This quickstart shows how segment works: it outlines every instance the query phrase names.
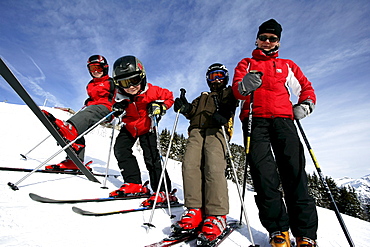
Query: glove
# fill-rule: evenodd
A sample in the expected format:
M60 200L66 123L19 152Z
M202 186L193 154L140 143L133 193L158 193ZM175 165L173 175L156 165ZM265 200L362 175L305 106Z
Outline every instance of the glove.
M261 76L263 75L262 72L250 71L252 72L250 72L244 76L243 80L240 82L239 83L238 89L241 95L245 96L249 94L254 91L262 85L262 83Z
M152 103L149 103L147 108L148 110L149 117L151 117L155 115L157 115L161 116L165 115L166 111L166 106L162 103L154 102L150 102Z
M314 110L315 106L312 100L308 99L299 104L294 105L293 108L294 117L296 120L300 120L309 115Z
M128 106L129 102L127 100L123 100L119 102L116 102L114 105L113 103L112 110L116 112L113 114L115 117L119 117L125 110Z
M215 122L221 126L227 123L228 121L228 119L223 116L217 111L213 114L213 116L212 117Z
M184 97L176 98L175 100L174 107L174 111L177 112L180 110L180 113L185 114L189 113L191 111L192 107L192 106L187 100L184 95Z
M92 99L91 98L87 98L84 103L84 104L86 107L91 100L92 102Z

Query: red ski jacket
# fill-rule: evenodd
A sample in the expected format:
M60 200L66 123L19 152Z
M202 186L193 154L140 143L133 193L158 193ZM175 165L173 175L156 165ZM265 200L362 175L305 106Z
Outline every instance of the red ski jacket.
M103 105L107 107L110 111L113 104L113 100L114 90L115 87L112 79L107 75L100 78L94 78L90 81L86 87L87 93L89 97L85 102L86 107L87 106L92 105Z
M126 114L122 118L125 128L130 132L132 136L136 138L138 136L145 134L149 132L151 128L151 119L148 115L148 109L147 111L148 104L154 101L159 102L165 105L166 109L168 109L173 105L174 101L174 97L172 92L166 89L147 83L145 89L137 95L129 97L128 98L127 94L122 94L117 88L115 99L117 101L126 100L130 102L126 110Z
M242 96L238 89L239 82L241 82L246 74L253 70L259 71L263 73L262 78L262 85L254 91L253 110L253 117L272 118L280 117L294 119L293 112L292 103L290 99L290 89L298 98L298 104L308 99L312 100L315 105L316 101L316 96L310 81L305 76L299 67L292 61L288 59L283 59L277 58L278 53L268 56L263 53L261 49L255 49L252 54L252 58L243 58L238 64L235 69L232 87L234 95L236 98L244 101L241 108L240 119L243 120L248 117L250 99L250 95Z

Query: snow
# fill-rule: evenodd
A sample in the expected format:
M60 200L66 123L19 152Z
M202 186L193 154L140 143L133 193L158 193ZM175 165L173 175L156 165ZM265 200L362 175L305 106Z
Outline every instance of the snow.
M149 222L152 211L148 211L97 217L78 215L72 211L72 206L77 206L83 209L98 212L114 211L138 207L143 199L109 202L73 204L50 204L35 202L29 198L29 193L35 193L39 195L56 199L73 199L103 197L107 197L110 191L117 189L123 182L121 177L110 177L106 182L107 189L101 188L104 183L104 177L97 177L101 184L88 181L84 175L75 176L70 175L35 173L19 183L19 191L13 191L8 187L7 182L17 183L28 173L9 171L0 171L0 188L1 192L0 205L0 246L7 246L143 246L158 241L169 234L171 222L180 218L184 208L171 208L172 214L176 215L175 219L170 219L167 210L159 209L154 212L152 222L156 227L148 230L143 226L144 222ZM49 134L40 122L26 106L10 104L1 102L0 107L1 122L0 165L6 167L34 168L60 149L53 138L49 138L37 148L29 153L27 161L22 160L20 154L25 154ZM93 160L93 171L99 173L105 173L109 150L110 138L112 130L99 127L86 136L87 149L85 161ZM326 247L331 246L349 246L347 241L334 212L323 208L318 208L319 218L318 245ZM262 247L269 246L267 233L260 223L258 217L258 212L254 202L254 193L248 191L246 195L246 208L253 236L254 242ZM346 215L342 215L346 225L356 246L368 246L370 241L370 223ZM170 160L167 167L179 200L183 202L181 170L181 163ZM250 239L248 228L244 226L233 233L221 246L250 246ZM240 202L235 184L229 182L230 206L230 213L227 220L238 220L240 216ZM140 149L135 146L134 151L141 167L143 181L147 180L148 176L141 154ZM110 161L109 174L119 174L117 163L112 151ZM55 116L62 119L68 119L70 115L63 111L51 108L46 108ZM50 162L55 164L65 158L64 152ZM191 242L182 246L195 246Z

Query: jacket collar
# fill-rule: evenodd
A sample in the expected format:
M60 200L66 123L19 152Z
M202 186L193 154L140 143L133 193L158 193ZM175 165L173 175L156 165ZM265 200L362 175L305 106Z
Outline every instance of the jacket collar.
M252 53L252 57L257 60L268 60L278 57L278 51L275 52L269 55L267 55L260 49L254 49Z

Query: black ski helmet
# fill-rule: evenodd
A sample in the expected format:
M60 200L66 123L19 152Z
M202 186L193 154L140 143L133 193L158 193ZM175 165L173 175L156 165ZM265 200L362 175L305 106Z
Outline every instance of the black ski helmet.
M214 63L208 67L206 74L206 77L207 83L211 91L217 91L221 89L225 88L228 83L229 78L229 74L228 70L225 65L224 65L220 63ZM223 82L221 85L217 85L214 83L210 82L209 78L209 74L214 71L218 71L216 70L220 70L224 72L225 74L225 79L224 77Z
M114 64L113 67L113 74L112 76L115 83L119 88L120 86L117 80L120 79L129 79L139 75L141 79L140 86L141 84L141 90L144 90L146 85L146 72L144 66L140 60L134 56L128 55L129 56L124 56L117 59Z
M98 55L94 55L90 56L87 62L87 65L90 75L93 77L89 69L89 65L92 64L99 64L103 69L103 76L107 75L108 73L109 66L107 61L104 56Z

